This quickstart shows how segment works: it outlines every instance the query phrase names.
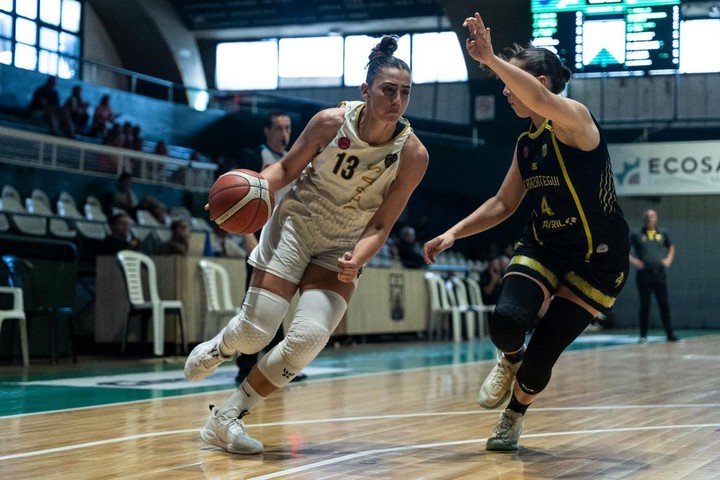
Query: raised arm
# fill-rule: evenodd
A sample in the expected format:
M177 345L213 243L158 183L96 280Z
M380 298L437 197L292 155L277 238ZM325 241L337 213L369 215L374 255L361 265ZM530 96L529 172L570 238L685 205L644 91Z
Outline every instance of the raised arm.
M436 255L452 246L456 239L462 238L482 232L491 228L505 220L513 214L520 204L526 192L517 163L517 155L515 154L509 170L497 194L486 201L478 208L468 216L439 236L427 242L424 246L423 252L426 263L430 264L435 262Z
M599 142L599 132L587 108L577 101L563 97L551 91L551 80L544 75L535 76L525 71L517 65L498 57L493 50L490 28L485 26L479 14L466 19L463 25L468 28L469 37L466 41L466 48L471 57L493 71L505 84L507 89L514 95L528 108L542 117L551 119L562 141L580 149L588 151L594 149Z
M411 134L405 144L401 153L398 174L390 187L384 200L365 228L352 252L347 252L337 261L340 268L338 279L344 282L351 282L357 276L357 271L379 251L387 239L393 226L406 206L411 195L422 179L427 169L429 161L429 156L425 147L415 135Z

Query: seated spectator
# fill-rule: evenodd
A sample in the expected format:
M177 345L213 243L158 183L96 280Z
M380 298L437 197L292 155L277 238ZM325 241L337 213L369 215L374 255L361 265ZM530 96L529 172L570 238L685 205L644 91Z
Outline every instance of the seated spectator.
M422 246L416 239L414 227L406 226L400 230L400 239L397 244L397 251L402 265L407 268L423 268L425 264L423 257L423 251Z
M142 151L142 145L143 143L141 135L141 129L140 125L134 125L132 128L132 145L128 148L138 151Z
M156 254L161 255L187 255L189 249L190 235L190 228L189 223L185 220L174 220L171 225L171 229L172 237L167 241L162 243L157 249Z
M158 141L153 152L154 154L163 156L167 156L169 155L169 151L167 145L165 141Z
M28 113L33 120L47 124L50 130L53 135L59 135L61 124L66 131L68 126L63 120L63 111L60 109L59 96L56 86L56 77L50 75L44 84L37 88L34 92L30 103L28 107Z
M81 133L85 131L89 119L89 115L88 111L89 103L83 100L82 95L82 88L79 84L72 88L72 92L65 102L63 108L69 119L73 134Z
M112 127L119 114L114 113L110 105L110 95L103 95L99 104L96 108L93 117L90 133L90 135L102 138L106 136L107 131Z
M130 231L128 218L122 212L111 216L108 221L111 233L104 239L99 249L100 253L108 255L114 255L118 252L125 249L132 250L137 250L140 243L138 239L134 237Z
M132 149L134 141L133 126L131 122L127 121L122 125L123 142L122 147L129 149Z
M137 197L132 189L132 176L128 173L122 173L118 178L118 186L113 198L112 205L125 211L132 215L134 215L139 203Z
M493 305L497 303L500 293L500 285L509 265L509 261L507 257L501 256L497 256L489 261L487 269L481 273L480 281L483 303L487 305Z

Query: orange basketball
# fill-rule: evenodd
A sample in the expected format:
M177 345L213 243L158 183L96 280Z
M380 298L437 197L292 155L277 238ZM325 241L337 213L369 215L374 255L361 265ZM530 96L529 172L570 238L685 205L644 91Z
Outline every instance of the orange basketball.
M218 224L221 228L229 232L238 234L251 233L260 229L267 221L274 207L274 195L267 189L267 184L259 173L245 169L237 169L224 174L217 179L210 189L208 203L211 220Z

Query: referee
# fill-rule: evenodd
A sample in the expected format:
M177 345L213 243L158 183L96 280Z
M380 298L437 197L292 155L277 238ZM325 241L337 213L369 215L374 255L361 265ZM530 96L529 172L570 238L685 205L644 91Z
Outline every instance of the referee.
M679 340L673 333L670 317L666 271L672 264L675 253L675 247L664 229L658 228L658 216L655 210L649 209L644 212L645 222L643 228L631 234L630 241L635 256L631 253L629 257L630 262L637 270L636 280L640 297L640 336L639 343L647 343L647 337L651 294L654 293L657 299L660 310L661 320L669 342L674 342Z

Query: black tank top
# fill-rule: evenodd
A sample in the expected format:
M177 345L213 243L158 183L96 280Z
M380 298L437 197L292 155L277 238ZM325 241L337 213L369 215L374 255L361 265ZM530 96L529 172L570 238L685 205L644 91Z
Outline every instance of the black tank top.
M555 137L551 121L547 118L537 130L531 132L532 126L518 138L517 147L518 166L533 210L526 226L537 243L567 258L588 261L596 254L613 253L627 255L629 229L617 200L610 160L605 138L599 127L600 143L594 150L587 152L565 145Z

